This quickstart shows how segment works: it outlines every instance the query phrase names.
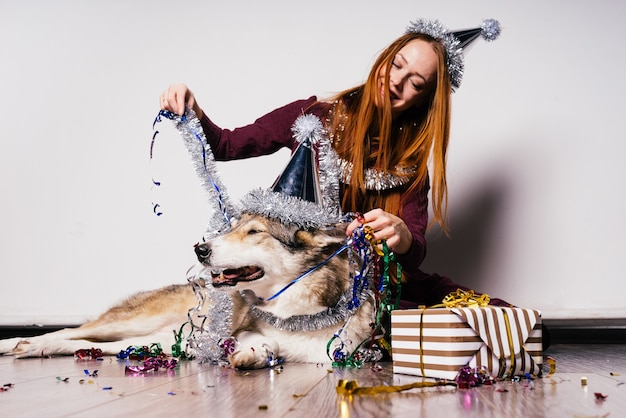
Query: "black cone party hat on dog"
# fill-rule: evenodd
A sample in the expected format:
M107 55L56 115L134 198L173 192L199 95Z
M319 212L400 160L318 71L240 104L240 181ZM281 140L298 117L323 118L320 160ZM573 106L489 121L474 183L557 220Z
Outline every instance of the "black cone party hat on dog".
M289 161L270 189L264 190L253 190L242 198L242 211L266 216L287 224L294 224L304 228L318 228L339 222L341 218L341 210L339 202L339 168L337 156L331 146L322 122L316 115L304 114L297 118L292 127L293 138L298 144Z
M300 143L292 155L290 160L283 171L273 184L272 191L299 198L303 200L319 204L322 202L316 158L316 153L311 142L311 138L307 136Z

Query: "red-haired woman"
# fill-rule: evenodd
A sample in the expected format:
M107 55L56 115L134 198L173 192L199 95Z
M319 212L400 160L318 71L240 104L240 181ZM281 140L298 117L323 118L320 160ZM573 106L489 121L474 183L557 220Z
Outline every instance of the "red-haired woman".
M294 149L297 145L292 136L291 127L297 117L306 112L319 116L324 123L342 168L341 203L343 211L364 213L347 227L348 235L362 223L373 228L375 240L385 240L403 268L402 296L408 303L404 306L438 304L448 294L464 287L436 274L426 274L419 269L426 253L425 233L428 227L428 194L431 190L433 219L447 234L446 215L447 190L446 175L446 158L450 129L450 100L453 89L459 86L463 71L462 48L481 34L487 40L495 39L500 31L496 21L486 21L480 29L458 33L448 32L439 22L419 20L410 25L405 34L393 42L380 54L364 84L345 91L328 100L319 100L315 97L294 102L273 111L247 126L231 130L220 128L208 118L196 101L193 93L185 84L172 85L160 96L162 109L182 114L186 106L192 108L200 120L216 160L238 159L270 154L283 147ZM492 300L492 304L507 304L497 299Z

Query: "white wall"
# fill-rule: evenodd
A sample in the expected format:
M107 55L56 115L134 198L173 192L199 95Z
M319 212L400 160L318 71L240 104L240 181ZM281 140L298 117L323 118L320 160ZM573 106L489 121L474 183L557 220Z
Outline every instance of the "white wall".
M0 211L0 324L73 324L93 316L133 291L184 282L186 269L194 262L192 247L204 230L209 207L176 132L168 122L161 124L152 166L147 156L160 93L169 83L184 82L191 86L208 114L223 127L237 127L289 101L315 94L324 96L361 82L376 54L403 31L410 18L438 18L453 30L479 25L483 18L497 17L504 27L501 39L491 44L479 42L467 53L465 81L454 97L454 113L449 164L451 241L432 230L426 269L450 275L457 281L523 306L542 309L546 318L625 318L626 265L623 254L626 220L624 188L626 143L623 132L626 3L615 1L441 1L246 1L216 2L35 0L19 2L0 0ZM282 153L272 158L220 165L222 177L234 197L256 186L269 186L288 156ZM163 183L157 194L151 190L150 177L156 174ZM156 198L166 214L156 218L150 206Z

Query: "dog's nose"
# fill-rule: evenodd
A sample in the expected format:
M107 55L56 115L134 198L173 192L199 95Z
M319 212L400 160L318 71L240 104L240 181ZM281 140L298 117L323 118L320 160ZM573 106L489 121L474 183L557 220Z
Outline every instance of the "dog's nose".
M211 250L207 244L206 243L200 244L198 243L194 245L194 249L196 254L199 261L202 262L206 261L210 256L211 252Z

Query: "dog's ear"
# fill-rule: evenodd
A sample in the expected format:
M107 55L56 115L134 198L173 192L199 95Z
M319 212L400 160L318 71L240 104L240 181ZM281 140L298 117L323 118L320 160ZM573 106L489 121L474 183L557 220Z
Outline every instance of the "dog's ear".
M297 242L303 246L313 248L323 248L329 246L335 246L344 242L346 238L345 232L347 224L338 224L322 228L309 230L299 230L295 236Z
M341 222L321 228L315 231L317 233L321 235L325 235L335 241L340 240L345 240L347 236L346 235L346 230L349 223L345 222Z

